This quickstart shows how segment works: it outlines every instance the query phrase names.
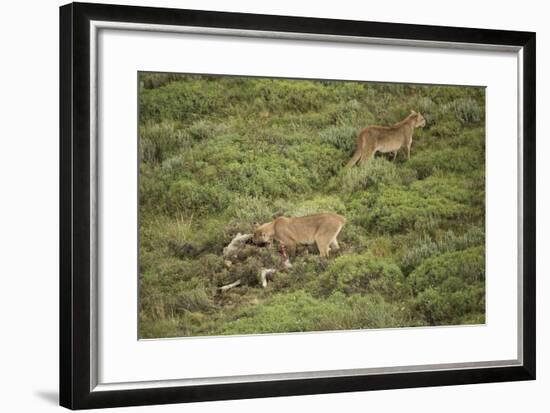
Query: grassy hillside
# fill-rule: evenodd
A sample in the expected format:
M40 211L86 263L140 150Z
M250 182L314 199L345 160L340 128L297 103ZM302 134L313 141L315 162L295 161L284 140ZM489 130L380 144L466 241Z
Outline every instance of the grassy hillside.
M485 169L484 88L308 81L156 74L140 74L140 108L140 338L162 337L482 323L485 319ZM348 219L338 239L342 250L323 261L314 247L299 248L291 269L283 270L276 248L261 248L250 245L229 266L221 252L237 232L252 233L255 222L267 222L280 215L299 216L316 212L337 212ZM425 129L416 129L409 162L401 152L394 163L381 154L361 167L343 170L354 149L357 131L370 124L390 125L404 118L413 109L422 113L427 121ZM279 268L265 290L258 282L260 268ZM216 288L241 278L243 285L222 293Z

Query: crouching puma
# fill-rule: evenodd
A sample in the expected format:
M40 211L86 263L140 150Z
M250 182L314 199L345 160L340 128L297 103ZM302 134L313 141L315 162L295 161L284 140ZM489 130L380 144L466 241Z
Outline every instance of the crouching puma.
M275 240L280 242L282 246L287 248L291 257L295 254L297 244L309 244L316 243L321 257L328 257L330 249L340 249L336 238L346 221L343 216L332 213L320 213L312 215L300 217L278 217L274 221L258 226L255 231L253 240L257 244L262 244Z

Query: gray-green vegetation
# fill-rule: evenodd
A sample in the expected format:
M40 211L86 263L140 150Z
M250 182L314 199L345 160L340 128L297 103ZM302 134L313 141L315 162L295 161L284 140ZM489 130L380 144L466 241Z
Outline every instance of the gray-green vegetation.
M483 88L227 77L141 73L139 95L139 144L140 284L139 335L143 338L201 335L240 334L483 323L485 319L485 104ZM284 269L275 246L261 248L250 245L229 266L221 252L237 233L252 233L255 223L269 222L278 215L301 216L317 212L335 212L348 218L338 239L342 250L325 260L319 257L314 247L300 247L291 268ZM400 153L394 163L383 153L360 167L343 170L353 151L358 130L370 124L390 125L404 118L414 108L426 117L426 127L415 131L410 161ZM278 268L267 288L262 288L257 277L261 268ZM241 286L222 292L217 288L240 278Z

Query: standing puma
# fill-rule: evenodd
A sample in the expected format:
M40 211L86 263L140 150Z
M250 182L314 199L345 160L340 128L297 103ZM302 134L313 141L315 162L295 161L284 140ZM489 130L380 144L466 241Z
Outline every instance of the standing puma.
M393 152L393 160L397 155L397 151L404 147L407 149L407 159L410 159L410 151L414 129L418 127L424 127L426 122L423 116L415 111L411 111L411 113L403 120L389 127L379 126L368 126L361 131L357 139L357 147L355 152L350 161L346 164L346 169L358 163L360 164L372 158L377 151L382 153Z
M336 238L346 221L343 216L333 213L321 213L302 217L280 217L271 222L258 226L255 231L254 236L254 241L257 245L269 242L274 239L280 242L284 247L288 248L288 252L292 257L295 253L297 244L309 244L316 243L321 257L328 257L330 249L340 249Z

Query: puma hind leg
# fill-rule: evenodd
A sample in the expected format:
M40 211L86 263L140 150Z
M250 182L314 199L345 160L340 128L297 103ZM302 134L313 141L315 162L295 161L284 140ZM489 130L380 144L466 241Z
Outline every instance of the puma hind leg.
M358 165L360 165L368 161L373 158L376 151L373 149L366 149L362 154L358 162Z
M328 258L329 254L330 248L329 249L330 242L326 242L325 240L317 240L316 243L321 257L324 258Z
M345 168L349 168L355 165L360 159L362 154L360 153L362 152L360 148L357 148L352 157L348 163L346 164Z
M340 249L340 247L338 243L337 238L343 226L344 225L340 225L338 229L336 231L332 239L329 244L330 250L332 250L336 251Z

